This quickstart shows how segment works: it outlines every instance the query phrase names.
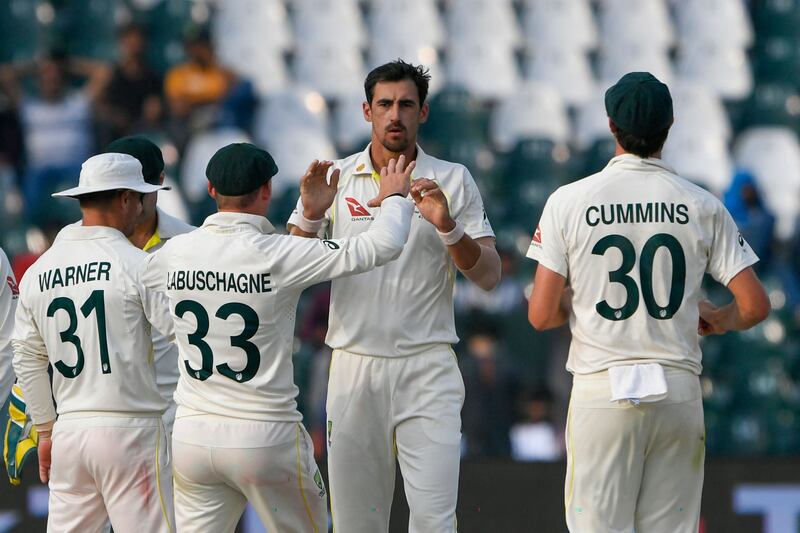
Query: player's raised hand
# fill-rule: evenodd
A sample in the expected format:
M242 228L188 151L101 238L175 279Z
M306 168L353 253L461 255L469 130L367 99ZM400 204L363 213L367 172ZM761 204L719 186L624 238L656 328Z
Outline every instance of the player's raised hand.
M411 161L407 166L405 163L405 156L401 155L397 160L393 159L390 160L387 167L382 168L380 173L381 177L380 187L378 195L367 203L368 207L378 207L387 196L400 193L404 198L408 195L411 184L411 174L415 166L415 162Z
M422 217L434 225L441 233L446 233L452 230L455 226L455 222L450 215L448 203L444 194L435 181L425 178L419 178L413 182L411 189L411 195Z
M310 220L318 220L324 217L326 211L333 203L337 191L340 169L334 169L328 182L327 174L332 165L333 161L322 161L314 160L300 180L300 193L304 211L303 216Z

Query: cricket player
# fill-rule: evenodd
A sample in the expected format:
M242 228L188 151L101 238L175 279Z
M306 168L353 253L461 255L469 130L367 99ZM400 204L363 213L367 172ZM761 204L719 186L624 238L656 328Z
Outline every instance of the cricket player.
M298 391L293 379L292 357L296 307L301 291L312 284L365 271L397 258L409 234L414 203L407 199L413 162L406 166L403 158L389 162L382 172L381 190L373 195L384 211L370 230L354 238L320 241L273 234L273 227L265 217L272 196L271 178L278 170L270 154L244 142L223 147L211 159L207 168L209 194L216 200L219 212L208 217L198 230L174 238L148 259L143 280L151 288L165 288L174 322L180 360L180 377L175 397L178 405L173 437L176 521L180 533L233 532L248 500L270 532L323 533L328 530L326 490L313 457L313 445L304 427L295 401ZM332 162L313 162L301 182L301 196L312 203L336 193L339 172L333 173L329 185L325 178ZM386 318L383 327L396 327L395 318Z
M82 210L82 225L63 228L50 249L31 266L22 282L14 332L14 368L39 435L38 455L41 480L50 487L48 532L94 532L102 530L109 519L116 532L167 532L172 530L172 497L168 438L160 417L167 406L156 385L150 323L157 321L166 335L171 335L168 303L161 292L145 293L138 280L138 273L146 254L127 241L143 215L143 195L165 188L144 182L141 163L131 155L110 153L90 157L82 166L78 186L53 195L77 198ZM52 388L47 366L52 363Z
M129 239L135 246L149 253L157 251L172 237L192 231L194 227L165 212L156 205L158 195L157 191L145 195L143 201L143 218L135 228ZM155 328L152 332L157 385L160 394L168 402L168 406L162 417L168 434L172 434L176 408L173 397L178 381L178 350L175 342L168 342L167 338ZM145 182L154 185L163 185L165 177L163 157L160 148L144 136L130 136L115 140L106 147L105 152L129 154L139 160L142 165Z
M327 344L333 348L327 399L328 456L332 515L335 530L344 533L387 531L395 481L396 461L400 462L410 513L409 531L420 533L455 532L461 429L460 413L464 398L464 386L451 345L458 341L454 325L453 289L457 269L483 289L492 289L500 280L500 260L477 186L466 167L430 157L416 143L418 128L428 117L427 93L429 78L425 69L398 60L375 68L365 80L364 118L372 124L371 142L364 151L334 163L341 176L335 196L313 203L301 197L288 223L292 234L311 238L323 232L335 239L356 236L370 229L381 209L371 200L383 181L377 170L401 155L416 162L411 193L417 208L407 246L397 261L373 271L333 281Z
M574 375L567 425L568 467L565 490L567 524L571 532L697 533L704 468L705 435L699 375L702 367L697 335L747 329L766 318L770 303L751 266L758 260L718 198L681 178L659 157L673 120L672 101L668 88L647 72L627 73L605 93L610 128L616 139L616 156L598 173L556 190L548 199L527 255L538 262L528 318L538 331L569 323L573 335L566 369ZM702 299L701 282L706 272L733 292L734 302L719 308Z
M13 272L8 257L0 247L0 406L4 403L10 392L15 379L12 367L12 359L13 355L11 341L14 322L14 314L16 309L19 292L16 279Z

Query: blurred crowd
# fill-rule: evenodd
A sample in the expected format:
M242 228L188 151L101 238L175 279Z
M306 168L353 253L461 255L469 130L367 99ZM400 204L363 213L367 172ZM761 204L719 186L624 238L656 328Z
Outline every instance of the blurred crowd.
M311 34L296 34L297 47L284 53L274 70L241 67L249 52L222 45L237 39L231 7L249 1L129 0L30 1L10 0L0 7L0 29L7 35L36 31L33 47L0 36L0 245L10 255L17 278L47 248L60 227L80 217L73 203L50 198L51 192L76 183L81 163L116 138L135 133L147 135L162 148L172 191L160 195L161 208L196 225L214 209L205 192L205 165L213 151L226 143L254 139L273 153L281 170L270 218L280 231L295 203L300 172L311 159L348 155L368 142L369 126L360 119L361 88L345 91L322 83L289 84L284 64L293 64L302 81ZM599 95L613 69L651 68L647 53L620 63L592 50L610 32L608 9L661 4L669 21L688 17L680 11L700 2L580 0L551 13L534 1L499 0L522 26L540 36L551 35L536 17L559 17L583 4L601 29L592 42L575 42L583 62L595 57L601 73L591 80L598 89L583 96L567 89L578 86L556 77L558 62L541 42L527 43L522 53L510 43L515 64L529 61L527 81L516 79L502 95L503 77L480 76L479 61L499 64L490 54L462 58L451 41L447 70L425 48L405 58L415 63L431 61L434 85L429 122L420 131L426 152L467 165L481 187L503 262L503 281L488 294L459 279L454 302L461 341L456 348L467 392L463 413L464 457L510 457L520 460L553 460L564 456L563 430L570 379L564 368L569 339L567 330L536 334L527 323L526 311L534 265L523 257L546 196L556 187L600 169L611 156L614 141L597 124L605 119ZM797 140L800 99L796 88L779 93L771 69L782 53L796 53L800 70L800 41L782 18L800 21L799 2L719 0L704 5L741 5L750 34L731 46L749 56L747 67L756 73L745 88L714 87L714 99L705 100L711 89L676 82L676 127L664 156L673 155L678 171L720 195L761 261L757 268L769 290L775 313L754 332L704 341L705 367L703 382L709 430L709 454L796 454L800 443L800 309L800 149ZM324 454L324 404L330 351L324 344L330 288L323 286L306 292L298 310L295 364L301 407L319 453ZM302 20L308 10L348 11L333 1L263 0L281 8L273 19ZM719 110L726 126L718 130L727 163L715 166L716 134L692 117L692 109ZM407 2L427 6L448 18L451 39L469 18L453 20L463 0ZM88 12L122 6L108 14L108 28L76 23L60 27L58 20L81 20L78 3ZM375 20L389 2L350 0L359 18L366 12ZM681 40L696 38L683 28L678 43L663 41L668 66ZM765 101L783 113L763 114L763 124L752 111ZM369 48L362 56L375 63L377 39L352 44ZM341 33L344 29L305 24L305 31ZM402 47L382 51L384 62L406 53ZM715 299L726 299L725 291L709 283L708 291ZM331 72L320 68L316 75L331 82ZM763 14L766 5L777 11L772 19ZM576 123L574 134L564 134L570 121ZM330 130L321 142L317 135L320 128ZM338 62L319 52L319 61ZM442 41L433 48L448 53ZM175 35L164 39L165 26ZM553 75L552 87L541 87Z

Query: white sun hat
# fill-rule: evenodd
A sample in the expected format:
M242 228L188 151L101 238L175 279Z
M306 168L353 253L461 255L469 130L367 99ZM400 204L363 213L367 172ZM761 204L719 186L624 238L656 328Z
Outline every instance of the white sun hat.
M148 193L160 190L169 190L170 186L157 185L146 183L143 176L142 166L139 160L129 154L113 153L103 153L89 158L82 164L78 186L59 192L53 193L52 197L76 197L87 194L105 191L122 189L131 190L142 193Z

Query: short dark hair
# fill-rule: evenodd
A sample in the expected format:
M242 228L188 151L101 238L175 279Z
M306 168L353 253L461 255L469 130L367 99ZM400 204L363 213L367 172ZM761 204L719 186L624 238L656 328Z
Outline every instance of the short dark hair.
M618 127L614 133L616 140L625 151L643 158L646 158L661 150L668 136L669 126L653 136L643 137L627 132Z
M375 67L367 76L364 85L367 102L371 104L376 84L380 82L395 82L408 79L414 82L418 90L419 100L420 106L424 103L428 93L429 82L431 78L429 70L422 65L415 66L400 59Z
M242 195L230 196L217 193L215 199L218 208L233 209L240 209L246 207L254 202L261 189L261 185L252 191Z
M110 203L117 197L123 193L125 189L113 189L115 190L110 190L84 194L77 197L81 208L90 207L101 207L106 206Z

